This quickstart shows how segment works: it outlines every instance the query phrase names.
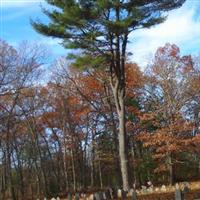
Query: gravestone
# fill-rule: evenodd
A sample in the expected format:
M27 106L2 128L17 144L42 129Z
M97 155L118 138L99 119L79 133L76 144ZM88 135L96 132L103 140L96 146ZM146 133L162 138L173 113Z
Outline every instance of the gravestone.
M91 193L88 199L90 200L94 200L94 195L92 194Z
M140 191L136 189L135 192L136 190L136 194L140 194Z
M99 192L96 192L94 195L94 199L97 200L101 200L100 197Z
M165 185L162 185L161 187L161 191L164 192L168 191L167 190Z
M127 197L131 197L133 191L132 187L127 193Z
M106 199L111 200L110 188L109 190L109 188L105 191Z
M70 193L68 193L68 197L67 198L68 200L72 200L72 194Z
M106 194L107 193L103 192L103 200L106 200Z
M176 183L175 188L175 200L182 200L182 196L180 188L178 183Z
M79 193L75 193L75 200L79 200L80 198L80 197Z
M86 194L84 192L82 195L83 200L84 200L88 199L86 198Z
M153 186L153 185L151 181L149 181L147 182L148 188L154 187Z
M148 188L147 191L149 193L153 193L153 187L152 186Z
M131 196L131 200L137 200L137 195L136 190L133 190Z
M108 190L109 190L111 200L112 199L114 199L113 194L113 188L109 188Z
M103 192L101 190L99 193L100 200L104 200Z
M114 200L117 199L117 192L116 188L112 188L112 196Z
M144 194L148 193L147 192L147 187L142 185L141 188L142 188L141 192Z
M54 198L54 197L50 199L52 200L57 200Z
M188 183L184 183L183 189L183 193L189 193L190 190L189 185Z
M57 196L56 200L60 200L59 196L58 198Z
M183 191L182 189L183 198L184 200L187 194L188 194L190 190L189 185L189 183L185 182L183 185Z
M120 199L125 200L127 199L127 191L122 190L122 198Z
M119 189L117 191L117 197L120 198L122 197L122 191L123 190Z

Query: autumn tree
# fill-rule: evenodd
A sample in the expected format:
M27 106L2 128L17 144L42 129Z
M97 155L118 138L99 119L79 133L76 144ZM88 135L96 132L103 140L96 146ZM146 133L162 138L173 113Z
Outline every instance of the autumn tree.
M20 120L21 114L20 110L18 106L18 102L20 98L22 90L26 88L31 86L36 79L41 65L44 58L45 53L44 49L36 45L34 47L27 43L23 43L16 49L8 44L4 41L0 41L0 120L1 145L2 163L2 172L6 172L1 174L2 180L4 180L1 186L2 194L3 199L6 194L11 195L13 199L17 199L14 187L14 178L12 170L13 163L11 162L13 161L12 157L14 154L13 146L16 141L16 127L19 120ZM24 192L21 190L22 194Z
M32 22L33 27L40 33L49 36L60 38L63 40L63 45L67 48L82 50L80 56L72 56L76 61L76 65L83 67L96 67L103 66L110 74L110 81L116 105L119 123L119 151L123 184L123 189L127 191L129 187L127 163L127 159L125 118L125 99L126 93L125 66L127 55L127 46L129 35L135 30L141 28L149 28L164 21L166 18L165 12L180 7L186 0L152 1L121 1L117 0L113 1L109 1L105 0L101 1L78 1L72 0L64 2L60 0L47 0L47 3L53 6L53 10L44 9L44 13L49 17L50 23L46 25L40 22Z
M181 56L179 48L175 45L167 44L165 46L158 49L155 55L154 60L147 70L147 75L146 77L147 81L145 86L144 107L147 111L141 118L142 123L147 123L142 138L145 142L145 146L154 146L155 150L155 158L162 160L160 167L156 170L160 172L165 170L169 171L169 183L173 184L174 179L173 166L178 161L175 155L179 152L189 152L189 144L192 137L192 121L187 118L185 111L188 103L191 103L192 99L191 81L194 73L192 56ZM147 134L148 131L151 134Z

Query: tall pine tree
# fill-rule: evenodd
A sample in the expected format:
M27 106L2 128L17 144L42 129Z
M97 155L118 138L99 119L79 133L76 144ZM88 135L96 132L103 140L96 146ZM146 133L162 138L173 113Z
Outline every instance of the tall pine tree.
M42 11L49 17L50 21L47 25L39 21L35 22L32 22L33 27L40 33L49 36L62 39L64 47L72 49L80 49L81 54L80 56L74 55L70 58L74 58L77 66L91 67L104 66L110 75L110 81L116 106L119 122L119 153L123 186L124 191L129 189L127 162L126 135L125 120L126 122L125 107L126 85L124 68L126 63L128 38L130 34L136 29L147 28L163 22L166 18L165 12L178 8L186 1L184 0L45 0L54 8L49 10L45 9Z

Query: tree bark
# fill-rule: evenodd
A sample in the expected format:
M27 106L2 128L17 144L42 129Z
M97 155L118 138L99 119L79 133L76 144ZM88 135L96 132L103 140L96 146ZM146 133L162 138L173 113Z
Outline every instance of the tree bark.
M128 162L127 158L126 143L126 138L125 121L125 114L124 101L123 96L120 100L121 104L121 109L118 114L119 114L119 154L120 160L121 170L123 185L123 189L126 191L128 191L129 187L128 172L127 162Z
M171 152L168 156L168 160L169 174L169 184L172 185L173 185L174 179L173 170L172 157Z
M119 133L118 137L119 143L119 153L120 163L121 173L123 185L123 189L126 191L130 190L129 189L128 169L127 161L128 163L127 156L126 136L125 117L125 104L124 99L125 89L122 84L119 88L119 83L121 82L117 80L114 85L112 80L112 88L116 105L119 122Z
M73 182L73 189L75 193L76 191L76 174L75 169L74 156L73 150L71 150L71 156L72 168Z

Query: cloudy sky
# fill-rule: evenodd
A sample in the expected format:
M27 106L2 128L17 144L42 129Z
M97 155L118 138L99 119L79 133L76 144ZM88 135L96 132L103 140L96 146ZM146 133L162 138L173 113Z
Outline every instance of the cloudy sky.
M132 59L142 65L145 65L147 61L154 53L158 47L163 45L168 42L177 44L180 47L182 54L198 54L200 51L200 0L187 0L185 4L178 10L172 11L168 14L168 19L162 24L150 29L140 30L133 33L130 38L129 50L133 53ZM1 20L0 29L0 38L5 40L14 46L24 40L40 42L46 44L51 51L54 58L66 54L66 50L64 50L59 44L58 46L59 41L55 39L51 39L40 35L35 32L32 28L30 24L30 19L35 19L39 18L43 21L47 20L45 16L41 13L41 5L46 6L44 0L0 0L0 15Z

